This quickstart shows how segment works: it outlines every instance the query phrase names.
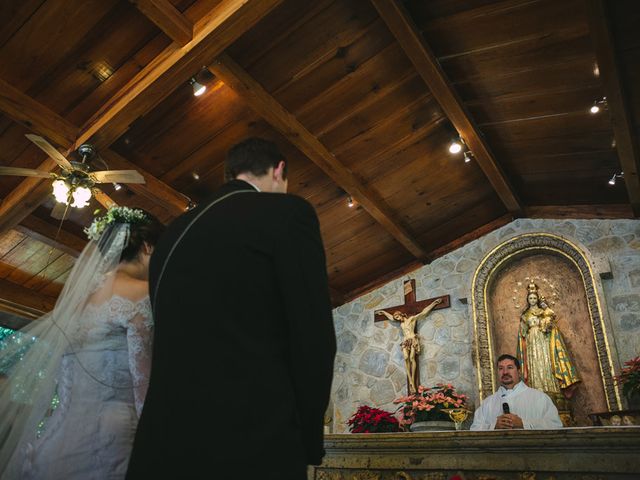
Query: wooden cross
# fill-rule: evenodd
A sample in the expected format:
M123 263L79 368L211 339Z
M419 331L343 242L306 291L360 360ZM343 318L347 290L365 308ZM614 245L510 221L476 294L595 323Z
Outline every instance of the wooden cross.
M416 301L415 279L404 281L404 293L405 303L401 305L383 308L390 313L398 311L407 315L413 315L420 312L423 309L437 299L442 299L442 303L436 306L434 310L442 309L450 307L450 295L446 295L438 297L434 297L426 300ZM388 319L383 315L376 313L374 317L374 322L385 321Z
M405 304L382 309L392 316L397 312L409 317L418 314L435 301L440 300L439 304L434 306L433 310L450 307L450 296L446 295L432 298L420 301L416 301L415 280L411 279L404 282L404 290ZM377 310L374 314L374 322L385 321L390 320L387 316ZM419 375L418 362L416 357L415 362L415 384L419 383ZM407 387L409 394L413 393L409 376L409 372L407 371Z

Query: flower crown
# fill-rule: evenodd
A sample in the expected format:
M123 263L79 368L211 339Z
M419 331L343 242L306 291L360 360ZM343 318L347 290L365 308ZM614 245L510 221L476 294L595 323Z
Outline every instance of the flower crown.
M145 212L139 209L131 208L123 206L110 207L104 216L95 217L93 221L89 227L84 229L85 233L90 240L98 240L106 228L110 225L114 223L145 224L149 223L150 219Z

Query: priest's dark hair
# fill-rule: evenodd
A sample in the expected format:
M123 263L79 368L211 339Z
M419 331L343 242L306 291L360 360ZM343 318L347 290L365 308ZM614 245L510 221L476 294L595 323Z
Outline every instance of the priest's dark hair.
M232 147L228 152L225 163L225 180L228 181L234 179L240 174L245 173L249 173L257 177L264 176L271 167L276 168L280 161L284 161L284 157L273 142L260 138L254 137L250 137ZM285 167L283 173L283 178L286 179L287 175L287 164L285 161Z
M503 354L498 357L497 362L498 363L506 359L509 359L513 361L517 369L520 369L520 362L517 358L512 355L508 354Z

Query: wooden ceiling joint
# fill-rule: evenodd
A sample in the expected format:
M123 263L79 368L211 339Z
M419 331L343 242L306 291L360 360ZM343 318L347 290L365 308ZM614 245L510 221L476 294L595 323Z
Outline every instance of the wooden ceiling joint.
M237 39L277 6L283 0L221 0L213 9L196 23L192 40L180 48L170 45L136 75L94 114L84 125L74 147L89 141L96 146L99 150L109 146L125 133L133 122L150 111L176 89L221 53Z
M86 244L87 240L57 227L33 215L25 217L22 221L15 229L33 239L37 240L74 257L78 257L80 253Z
M384 201L372 190L366 187L351 170L347 168L310 132L251 76L227 54L222 54L209 67L210 71L236 92L257 113L261 116L320 168L329 177L358 203L400 243L419 260L425 260L427 256L425 250L398 220L393 212Z
M494 189L508 210L512 214L517 215L521 212L522 206L508 178L495 158L483 136L463 104L431 49L411 19L409 14L400 2L381 0L371 0L374 6L424 81L444 112L468 146Z
M136 6L140 12L144 15L178 45L183 46L192 40L193 36L193 24L181 12L177 10L169 0L130 0L130 2Z
M595 49L599 72L602 80L615 137L616 147L619 159L624 176L624 181L633 212L636 217L640 216L640 179L638 175L640 168L640 150L633 128L625 92L626 88L621 79L616 56L614 41L609 24L607 8L602 0L586 0L592 39Z
M0 79L0 111L18 123L35 132L49 139L57 145L71 145L76 139L79 133L79 129L60 117L45 106L37 102L2 79Z
M0 310L25 316L32 318L37 318L53 309L56 299L45 295L5 279L0 279Z

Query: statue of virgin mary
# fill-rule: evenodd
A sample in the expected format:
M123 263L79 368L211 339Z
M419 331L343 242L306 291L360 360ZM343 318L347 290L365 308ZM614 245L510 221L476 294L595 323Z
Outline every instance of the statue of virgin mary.
M573 389L568 387L580 382L561 333L557 325L555 312L548 306L545 299L540 295L536 283L528 284L527 307L521 315L517 349L517 356L521 363L524 381L529 387L538 389L551 394L552 398L557 394L562 393L569 399L572 394Z

